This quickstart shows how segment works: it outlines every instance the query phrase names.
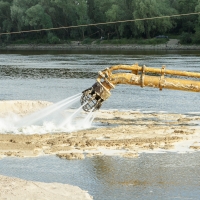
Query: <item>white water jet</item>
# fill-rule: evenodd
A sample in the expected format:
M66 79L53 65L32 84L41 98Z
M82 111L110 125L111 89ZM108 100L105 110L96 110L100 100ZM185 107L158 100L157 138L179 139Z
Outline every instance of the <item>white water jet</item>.
M90 128L93 120L94 119L94 115L92 111L89 113L85 113L82 109L83 105L76 109L73 109L70 107L77 103L80 99L81 94L77 94L47 107L29 115L21 118L15 115L5 117L0 119L0 132L3 133L27 134L40 134L60 132L70 132L87 128Z
M63 121L61 122L59 126L62 127L67 125L68 123L69 125L70 120L71 122L73 118L75 118L79 113L80 115L80 113L82 110L82 108L86 103L85 104L81 106L74 112L68 117Z
M0 118L0 133L4 133L15 132L17 128L16 129L15 123L20 120L20 116L17 115L12 113L9 113L7 116L3 117Z
M93 121L95 117L95 115L93 111L93 109L86 115L85 119L84 117L81 123L81 127L84 129L85 128L90 128Z
M48 118L52 118L53 115L54 117L53 113L55 114L56 111L58 114L60 109L65 109L70 106L72 105L70 104L76 103L76 99L77 100L80 98L81 94L78 94L71 97L65 99L57 103L47 107L26 117L23 118L15 125L19 127L27 125L38 124L41 122L43 123L44 119L50 117ZM56 119L56 117L53 118Z

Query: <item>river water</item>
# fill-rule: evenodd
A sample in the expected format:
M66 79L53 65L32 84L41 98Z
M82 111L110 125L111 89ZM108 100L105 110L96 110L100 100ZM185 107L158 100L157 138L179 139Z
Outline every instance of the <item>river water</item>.
M165 64L167 69L183 70L187 71L200 72L200 52L175 52L171 51L163 52L156 51L152 52L147 51L125 52L88 52L52 51L8 51L0 53L0 88L1 92L0 97L1 100L14 100L18 99L33 100L44 100L56 102L76 94L92 86L99 73L97 72L113 65L122 64L126 64L131 65L137 63L141 66L143 65L160 68ZM103 104L102 109L123 109L149 111L158 111L177 112L181 113L198 111L199 93L184 92L168 90L159 91L159 89L149 88L142 88L137 86L123 85L118 85L112 92L111 97Z
M148 199L199 199L200 193L200 153L182 154L166 153L168 154L141 154L139 159L132 159L113 157L88 158L82 161L71 161L63 160L53 156L21 159L17 158L7 158L0 160L0 174L22 178L37 181L66 183L76 185L87 191L93 196L95 200ZM137 62L140 66L145 65L151 67L156 67L160 68L164 64L169 69L200 72L200 52L194 51L118 51L88 51L84 52L74 51L0 51L0 100L44 100L56 102L81 92L89 87L94 83L99 71L112 65L123 64L131 65ZM158 89L124 85L118 85L112 92L111 97L103 104L102 109L136 110L145 111L154 111L158 112L163 111L171 113L180 113L199 112L199 94L187 92L167 90L159 91Z

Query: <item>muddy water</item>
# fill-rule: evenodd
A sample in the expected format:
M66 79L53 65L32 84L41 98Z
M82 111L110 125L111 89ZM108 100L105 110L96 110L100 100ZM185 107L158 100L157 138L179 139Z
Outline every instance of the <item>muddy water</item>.
M136 199L199 199L200 194L199 190L200 172L199 164L200 153L194 153L192 154L141 154L139 159L128 159L116 157L96 157L79 161L71 161L63 160L53 156L21 159L13 158L7 158L0 160L0 174L11 176L15 176L29 180L49 182L58 182L76 185L89 192L94 198L99 200L103 199L107 200ZM200 72L200 52L171 52L173 51L161 52L95 52L35 51L0 51L0 96L1 100L44 100L56 102L78 93L92 85L97 75L97 72L112 65L121 64L133 64L137 62L142 65L153 67L160 67L164 64L169 69L174 69L188 71ZM112 92L112 96L103 105L103 109L139 110L146 111L161 111L182 113L193 112L199 112L199 93L194 93L165 90L161 92L157 89L149 88L142 88L135 86L120 85Z

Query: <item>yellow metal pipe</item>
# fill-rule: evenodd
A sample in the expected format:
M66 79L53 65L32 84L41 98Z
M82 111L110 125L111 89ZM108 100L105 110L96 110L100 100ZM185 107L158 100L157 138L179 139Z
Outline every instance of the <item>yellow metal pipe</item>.
M154 73L161 74L161 73L173 75L182 76L193 77L200 78L200 73L191 72L183 71L174 70L154 68L148 67L145 66L145 68L141 66L139 66L137 64L133 65L119 65L113 66L103 71L104 72L108 71L110 75L113 72L111 71L120 70L126 70L142 72L143 69L145 72L146 73Z
M128 73L119 73L117 74L112 74L109 78L109 82L113 84L114 85L121 84L125 84L136 85L144 87L151 87L163 89L163 88L168 89L179 90L196 92L200 92L200 83L199 81L187 80L172 78L161 77L155 76L150 76L144 75L144 76ZM103 83L104 87L105 87L109 90L111 89L108 84L104 81Z
M145 66L141 67L136 64L131 66L127 65L116 65L99 72L99 77L98 75L97 81L92 87L84 91L81 99L81 104L84 105L83 109L88 112L92 110L93 111L99 109L104 101L109 98L111 94L110 91L112 89L118 84L124 84L135 85L143 87L148 87L159 88L161 91L164 87L165 89L178 90L194 92L200 92L200 81L182 79L180 78L170 78L164 75L169 74L179 76L183 76L200 78L200 73L182 71L172 70L166 70L164 65L161 69L155 68L150 68ZM88 99L92 99L93 105L90 105L91 100L87 103ZM119 70L119 73L111 73L116 70ZM123 69L125 71L129 71L131 72L123 73ZM149 73L154 73L153 76Z

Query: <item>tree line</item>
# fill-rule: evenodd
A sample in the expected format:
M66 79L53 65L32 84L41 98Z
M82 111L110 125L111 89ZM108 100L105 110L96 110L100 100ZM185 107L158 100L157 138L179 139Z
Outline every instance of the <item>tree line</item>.
M200 0L0 0L0 33L24 31L60 27L74 26L86 24L92 24L117 21L122 20L129 20L138 19L189 13L200 12ZM158 35L170 34L179 36L183 43L200 43L200 15L189 15L191 16L186 16L148 20L120 23L73 28L64 28L59 30L55 30L26 33L2 35L0 37L0 41L4 41L29 40L38 40L50 43L57 43L68 40L83 40L87 38L103 38L107 39L124 38L130 39L135 38L142 38L147 39L152 38Z

